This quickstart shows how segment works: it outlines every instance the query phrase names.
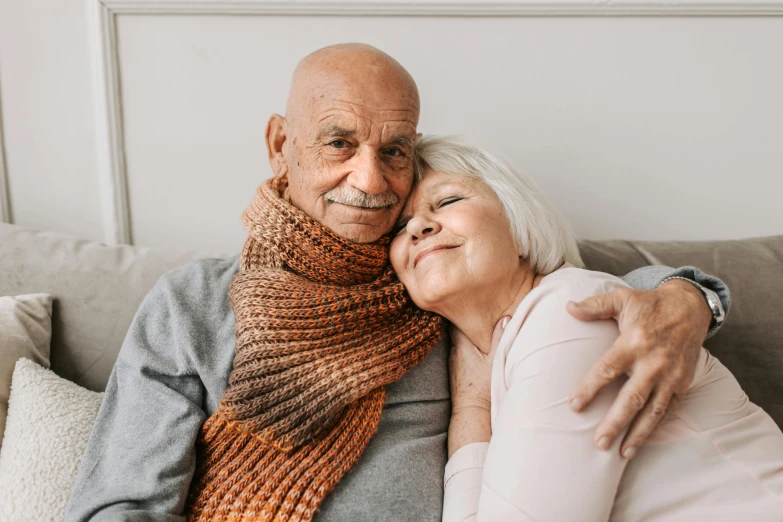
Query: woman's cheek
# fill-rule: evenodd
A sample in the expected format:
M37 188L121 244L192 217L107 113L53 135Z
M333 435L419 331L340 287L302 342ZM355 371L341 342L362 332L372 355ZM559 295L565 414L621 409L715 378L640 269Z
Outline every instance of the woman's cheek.
M390 256L390 261L394 270L400 275L399 266L400 268L399 258L400 254L399 249L399 244L397 239L392 241L389 254Z

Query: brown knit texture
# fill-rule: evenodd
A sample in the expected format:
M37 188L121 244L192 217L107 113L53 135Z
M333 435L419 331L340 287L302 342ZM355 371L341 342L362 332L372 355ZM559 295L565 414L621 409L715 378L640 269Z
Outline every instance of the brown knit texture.
M236 352L228 387L215 413L204 423L197 441L197 465L188 500L189 521L311 521L321 502L358 460L380 422L385 395L384 386L399 379L426 356L441 334L441 318L416 308L388 264L389 237L384 236L374 244L355 244L343 239L282 199L286 178L273 178L260 187L242 218L250 235L242 251L239 271L232 281L229 298L235 314Z

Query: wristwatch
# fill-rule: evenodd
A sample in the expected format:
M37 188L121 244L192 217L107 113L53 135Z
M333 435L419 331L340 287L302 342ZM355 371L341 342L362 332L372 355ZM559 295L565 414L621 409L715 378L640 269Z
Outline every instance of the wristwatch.
M694 286L702 292L713 315L713 320L709 329L710 332L721 325L724 322L726 315L720 299L717 293L710 289L706 288L693 280L679 276L672 276L663 280L661 284L671 280L682 280L687 282Z

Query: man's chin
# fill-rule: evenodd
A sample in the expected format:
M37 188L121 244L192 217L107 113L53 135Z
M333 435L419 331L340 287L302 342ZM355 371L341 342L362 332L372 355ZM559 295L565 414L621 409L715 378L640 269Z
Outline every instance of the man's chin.
M385 234L389 232L390 227L386 224L382 225L377 225L361 223L341 223L337 224L326 224L337 235L344 239L352 242L361 244L372 243L378 240Z
M395 216L390 208L370 211L353 207L334 204L321 223L329 228L340 237L355 243L373 243L392 230Z

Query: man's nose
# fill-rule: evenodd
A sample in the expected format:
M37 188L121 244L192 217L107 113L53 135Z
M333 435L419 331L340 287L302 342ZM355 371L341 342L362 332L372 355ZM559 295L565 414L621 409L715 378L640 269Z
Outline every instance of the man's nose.
M361 150L355 159L356 161L353 171L348 179L350 185L366 193L375 195L385 193L389 187L383 172L383 166L382 161L377 151Z
M417 215L410 219L407 224L408 234L409 232L414 240L422 240L432 235L439 233L441 229L441 227L439 223L424 215Z

